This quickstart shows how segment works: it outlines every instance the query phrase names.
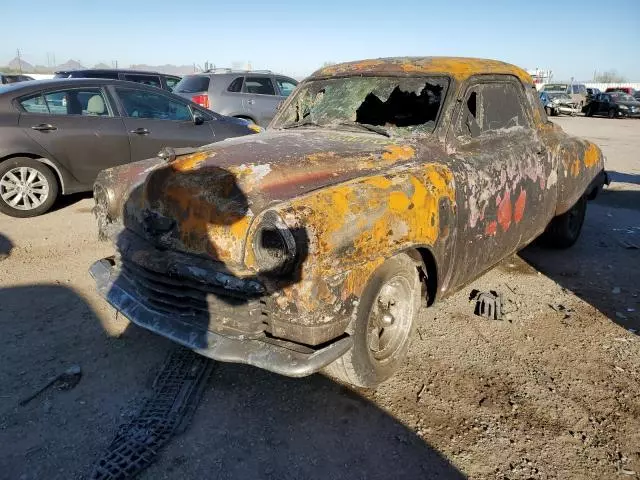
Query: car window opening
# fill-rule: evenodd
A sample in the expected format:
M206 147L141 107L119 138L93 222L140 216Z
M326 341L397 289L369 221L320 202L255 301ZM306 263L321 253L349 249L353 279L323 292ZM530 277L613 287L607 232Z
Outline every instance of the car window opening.
M306 126L334 128L341 129L348 125L361 126L385 135L406 135L416 133L432 133L447 91L449 80L443 77L423 77L407 78L387 77L351 77L311 81L299 87L294 99L280 115L273 128L292 128Z
M442 85L434 85L427 82L419 92L402 90L398 84L384 102L374 92L369 93L356 111L356 122L363 124L404 127L426 124L428 122L435 122L438 114L443 89Z

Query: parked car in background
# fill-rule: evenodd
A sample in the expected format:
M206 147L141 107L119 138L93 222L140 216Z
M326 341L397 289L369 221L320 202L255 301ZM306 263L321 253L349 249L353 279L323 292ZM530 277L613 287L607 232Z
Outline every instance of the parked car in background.
M597 88L593 88L589 87L588 89L587 87L587 96L586 101L587 99L587 104L596 96L601 93L601 90Z
M640 117L640 102L630 95L623 92L612 91L599 94L589 105L586 114L587 116L600 115L605 115L610 118L625 117Z
M640 90L637 90L634 94L633 96L635 99L640 101Z
M125 69L86 69L81 70L59 71L55 73L55 78L91 78L108 79L130 81L160 88L165 90L172 91L176 85L182 78L178 76L154 72Z
M175 86L175 93L189 99L203 107L213 109L221 114L246 119L259 125L266 126L274 116L280 103L289 96L299 82L291 78L268 71L251 71L224 69L216 69L202 73L187 75Z
M631 87L608 87L605 91L605 93L614 92L622 92L632 96L637 92Z
M587 102L587 90L586 85L578 83L559 83L557 84L545 84L542 89L543 91L552 92L564 92L570 96L573 103L581 109Z
M34 80L34 78L30 76L21 74L14 74L0 73L0 84L4 85L5 84L10 84L19 82L28 81Z
M257 128L244 121L223 116L205 109L183 98L153 87L115 80L85 79L57 79L0 86L0 212L17 217L32 217L46 212L54 203L58 195L92 190L94 181L99 171L114 166L156 156L161 147L194 147L233 137L255 132Z
M561 92L552 91L552 92L542 91L538 94L548 116L553 116L561 114L574 115L581 109L576 105L568 94Z
M100 294L130 321L214 359L248 364L297 378L324 369L344 382L364 387L375 387L402 366L423 307L449 295L543 234L546 245L566 249L578 239L589 199L598 192L606 178L601 150L589 141L568 134L545 118L531 76L518 67L493 60L433 57L403 58L368 60L324 67L302 82L280 108L267 134L236 139L171 156L103 171L96 181L95 207L101 235L117 242L118 255L97 261L90 269Z

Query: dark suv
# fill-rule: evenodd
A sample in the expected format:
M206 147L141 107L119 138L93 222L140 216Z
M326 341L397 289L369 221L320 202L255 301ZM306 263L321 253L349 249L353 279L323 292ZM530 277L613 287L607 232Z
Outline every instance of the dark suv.
M54 78L93 78L108 79L132 81L138 83L157 87L165 90L172 91L177 83L181 80L181 77L155 72L121 69L87 69L83 70L57 71Z

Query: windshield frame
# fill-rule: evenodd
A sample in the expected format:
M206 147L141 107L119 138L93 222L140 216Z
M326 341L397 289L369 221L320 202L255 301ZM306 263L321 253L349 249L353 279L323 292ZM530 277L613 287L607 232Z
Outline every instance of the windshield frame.
M296 128L295 123L285 122L284 118L291 106L308 86L310 84L318 82L328 82L334 80L341 80L359 78L371 78L388 79L399 83L405 81L425 80L425 84L432 78L434 85L443 85L442 97L434 123L433 128L427 131L412 131L400 134L399 130L408 127L393 127L388 130L388 135L393 138L432 137L439 135L439 131L449 98L457 88L457 81L447 73L438 73L399 75L380 73L375 74L351 75L319 76L306 79L299 83L295 91L281 105L269 126L269 130L277 130L281 131ZM356 122L345 117L341 119L337 117L335 122L331 124L321 124L301 122L300 128L307 126L322 130L342 130L349 127L344 122ZM387 130L386 125L373 125L376 127ZM377 133L371 129L370 134L374 135ZM429 122L422 124L416 124L416 128ZM369 125L361 122L360 125ZM361 129L366 133L366 128Z

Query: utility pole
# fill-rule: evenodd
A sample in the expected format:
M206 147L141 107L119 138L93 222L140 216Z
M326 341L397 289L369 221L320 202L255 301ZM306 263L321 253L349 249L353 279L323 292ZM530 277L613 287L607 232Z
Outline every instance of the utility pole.
M17 54L18 64L19 69L19 73L21 74L23 73L22 70L21 60L20 51L19 49L16 50Z

